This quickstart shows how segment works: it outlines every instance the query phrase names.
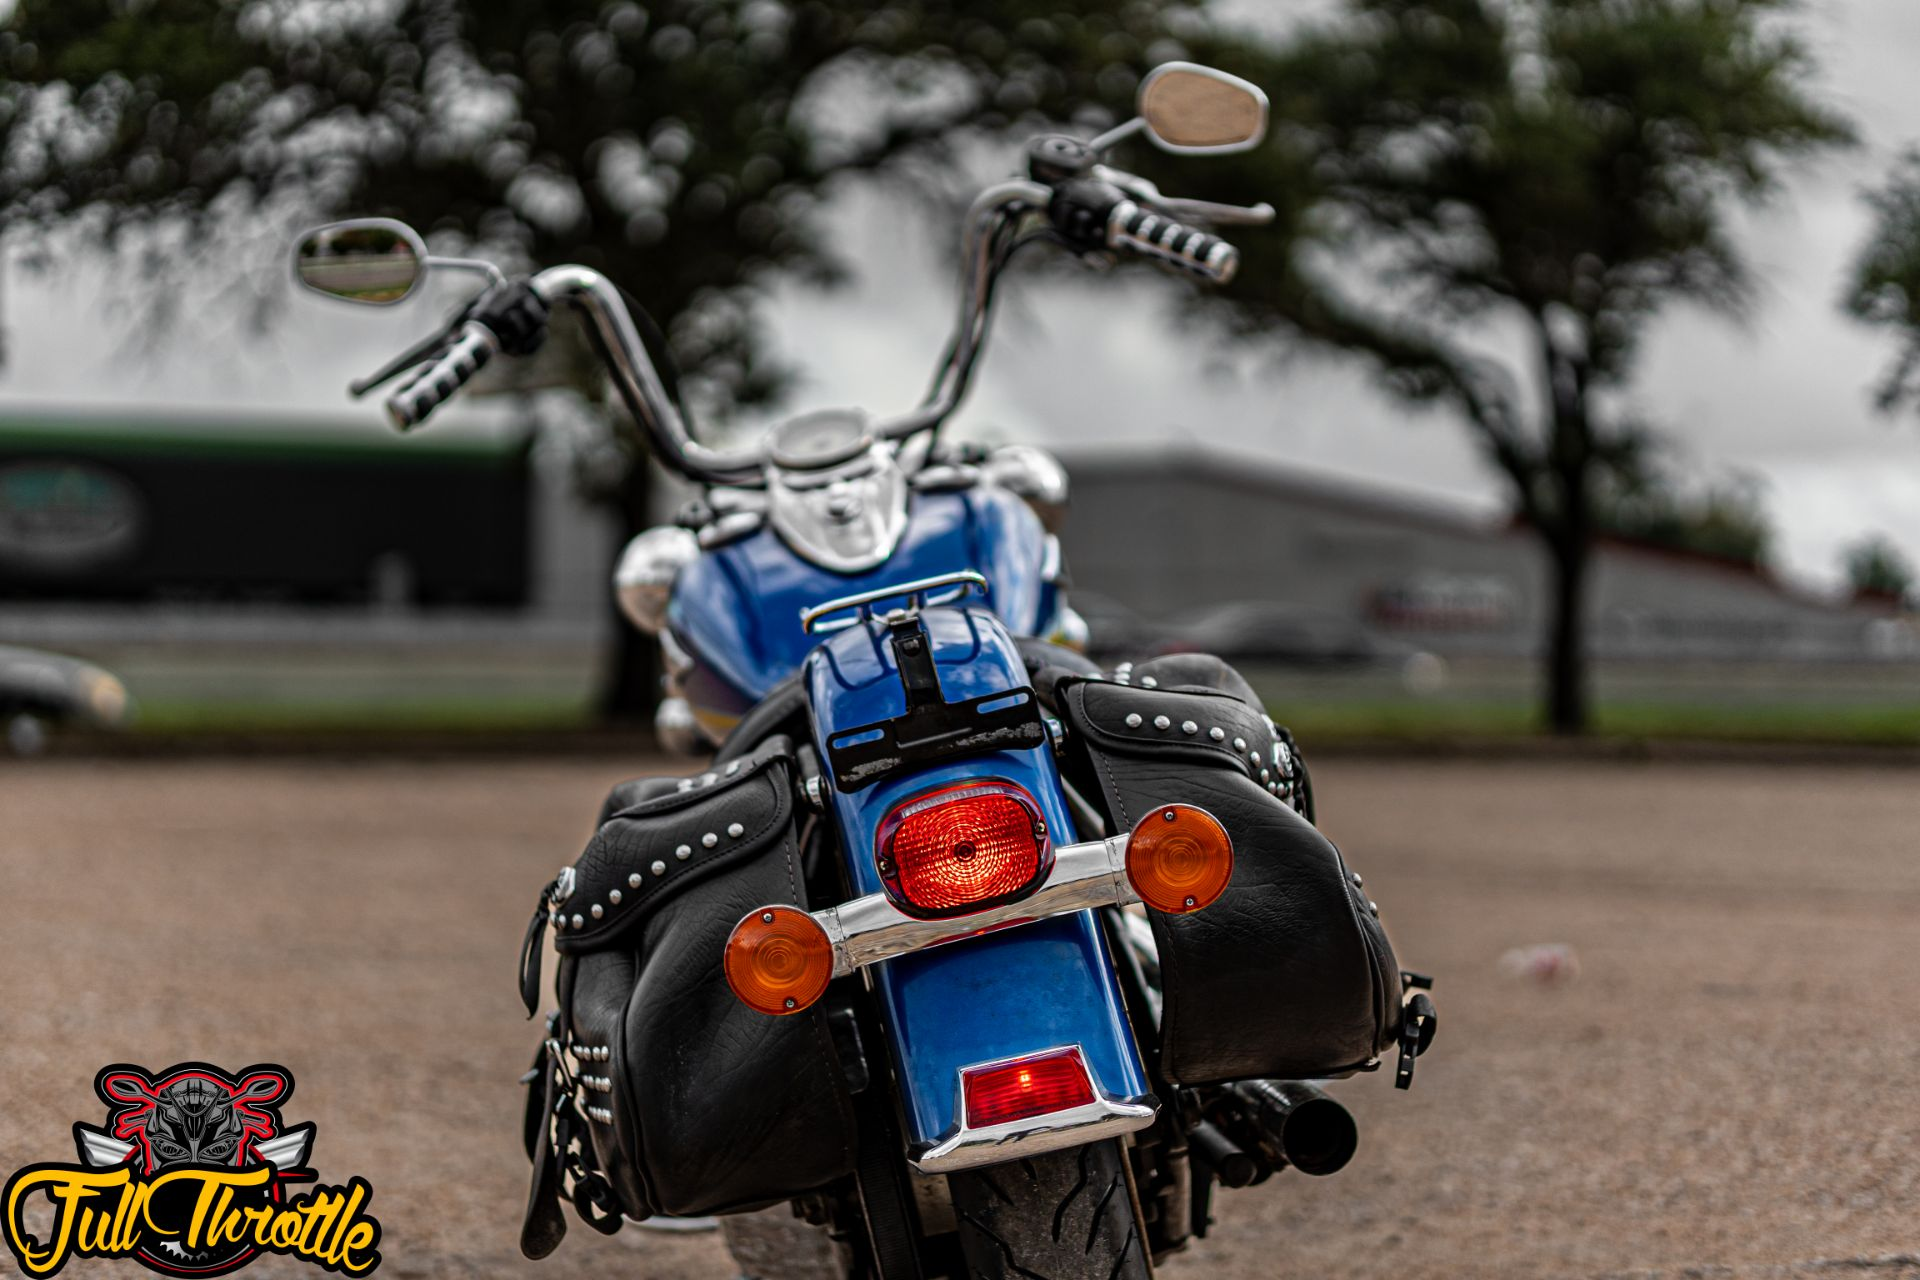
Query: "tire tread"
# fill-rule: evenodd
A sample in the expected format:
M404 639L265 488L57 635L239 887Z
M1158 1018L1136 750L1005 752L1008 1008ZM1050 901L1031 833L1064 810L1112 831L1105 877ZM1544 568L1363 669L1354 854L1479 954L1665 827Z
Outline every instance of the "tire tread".
M1151 1276L1126 1181L1125 1154L1117 1141L1110 1141L949 1176L962 1248L970 1280L1147 1280Z

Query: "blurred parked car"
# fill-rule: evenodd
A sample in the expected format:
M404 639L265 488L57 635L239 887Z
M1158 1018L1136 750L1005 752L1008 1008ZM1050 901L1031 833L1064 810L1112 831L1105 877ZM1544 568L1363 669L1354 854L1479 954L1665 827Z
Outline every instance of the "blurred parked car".
M20 647L0 646L0 724L4 724L7 748L17 755L35 755L45 748L50 725L78 723L100 728L122 728L130 718L131 702L123 683L109 672L77 659Z
M1089 633L1088 656L1104 660L1139 659L1161 651L1158 647L1173 637L1174 629L1169 623L1149 617L1121 602L1103 594L1075 589L1070 595L1070 603L1087 624Z
M1213 607L1174 624L1150 649L1155 655L1186 652L1211 653L1232 662L1257 662L1311 666L1354 666L1404 662L1414 652L1409 646L1382 639L1353 619L1332 612L1271 601L1244 601Z

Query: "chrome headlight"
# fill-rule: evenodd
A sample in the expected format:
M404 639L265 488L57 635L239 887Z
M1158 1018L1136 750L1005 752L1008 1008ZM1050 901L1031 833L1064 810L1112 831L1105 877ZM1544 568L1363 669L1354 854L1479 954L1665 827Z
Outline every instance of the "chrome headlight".
M648 634L659 634L663 627L677 573L701 554L696 533L678 526L656 526L634 537L624 550L614 574L617 597L622 612L638 629Z

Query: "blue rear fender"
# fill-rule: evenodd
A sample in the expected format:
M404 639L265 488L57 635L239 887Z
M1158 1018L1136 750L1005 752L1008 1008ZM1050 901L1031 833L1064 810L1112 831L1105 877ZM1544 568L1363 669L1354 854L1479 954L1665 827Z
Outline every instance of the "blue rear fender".
M1071 1045L1080 1046L1097 1088L1108 1098L1137 1101L1148 1093L1102 929L1091 913L1083 912L999 931L882 963L868 969L900 1082L910 1147L927 1147L959 1129L959 1071L965 1067ZM1050 749L970 755L851 792L833 791L832 801L855 894L884 892L875 857L875 835L889 811L924 792L982 777L1009 780L1033 795L1056 845L1078 839ZM906 701L884 625L866 624L836 633L815 649L805 666L817 747L825 760L829 737L904 714ZM1029 686L1025 666L1008 631L994 615L980 609L938 608L922 612L945 702L954 703Z

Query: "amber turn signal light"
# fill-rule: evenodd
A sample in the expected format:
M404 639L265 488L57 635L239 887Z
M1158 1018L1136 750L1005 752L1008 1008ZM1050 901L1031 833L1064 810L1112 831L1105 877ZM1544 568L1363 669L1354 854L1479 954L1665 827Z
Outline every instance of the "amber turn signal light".
M755 1010L772 1016L799 1013L814 1004L826 990L833 972L832 945L824 929L809 914L791 906L767 906L748 913L734 928L725 946L723 964L726 981L738 999Z
M1197 807L1175 804L1156 807L1132 831L1126 853L1126 871L1133 889L1148 907L1174 915L1201 910L1216 901L1231 881L1234 853L1228 833L1212 815Z

